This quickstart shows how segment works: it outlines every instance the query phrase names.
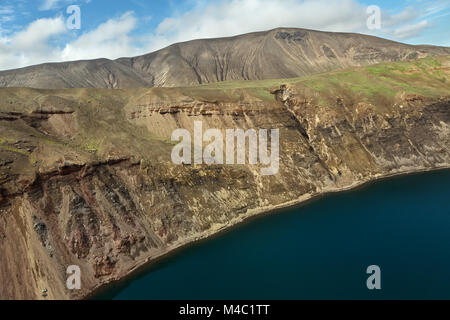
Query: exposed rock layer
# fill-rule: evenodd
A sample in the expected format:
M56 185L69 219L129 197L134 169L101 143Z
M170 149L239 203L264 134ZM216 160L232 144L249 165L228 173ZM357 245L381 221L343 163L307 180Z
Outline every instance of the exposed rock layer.
M0 298L14 298L41 299L43 289L48 289L47 298L82 298L101 285L122 277L138 266L179 246L207 236L241 221L250 216L272 208L296 203L322 193L348 188L379 177L406 172L450 167L450 94L440 96L412 94L402 90L390 98L376 96L365 99L348 91L320 93L300 83L273 88L271 99L262 99L249 90L178 89L123 90L54 90L0 89L0 284ZM280 172L275 176L261 176L259 166L243 165L205 165L179 166L172 164L170 135L176 127L192 130L195 119L203 121L204 128L251 128L280 129ZM66 290L66 267L77 264L82 270L82 289L77 291ZM427 83L434 88L445 88L445 81L437 79ZM448 71L443 63L444 79L448 78Z

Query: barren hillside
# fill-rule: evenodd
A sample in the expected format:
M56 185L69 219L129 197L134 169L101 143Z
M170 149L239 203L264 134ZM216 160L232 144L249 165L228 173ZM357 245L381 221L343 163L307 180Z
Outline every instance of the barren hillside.
M185 86L234 80L254 80L292 78L335 70L342 68L375 64L381 62L398 61L450 54L450 48L427 46L413 46L361 34L323 32L301 29L281 28L269 31L253 33L227 38L196 40L172 45L166 48L143 56L132 58L123 58L113 61L106 59L59 63L51 63L14 70L0 72L0 87L25 87L54 89L59 88L125 88Z

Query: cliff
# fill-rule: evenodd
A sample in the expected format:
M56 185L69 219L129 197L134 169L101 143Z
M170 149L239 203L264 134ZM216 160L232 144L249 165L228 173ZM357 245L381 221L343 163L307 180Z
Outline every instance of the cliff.
M264 211L297 203L323 193L346 189L377 178L401 173L450 167L450 57L439 57L406 62L390 63L344 70L299 79L231 82L184 88L162 88L123 90L83 89L40 90L20 88L0 89L0 284L0 299L43 299L42 290L48 290L46 299L80 299L100 286L121 278L141 265L180 246L208 236ZM278 175L261 176L260 165L174 165L171 160L173 130L181 127L192 131L194 122L201 120L204 128L280 129L280 163ZM70 265L81 266L82 290L69 291L66 287L66 268Z

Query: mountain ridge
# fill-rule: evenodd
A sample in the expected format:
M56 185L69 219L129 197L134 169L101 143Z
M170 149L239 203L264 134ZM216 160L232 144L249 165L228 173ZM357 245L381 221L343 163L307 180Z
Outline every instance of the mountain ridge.
M41 89L80 88L117 88L168 87L187 86L233 80L257 80L291 78L336 70L348 67L365 66L383 62L399 61L450 54L450 48L428 45L409 45L373 36L354 33L336 33L294 28L277 28L270 30L250 33L228 37L192 40L173 44L165 48L136 57L124 57L114 60L104 58L54 63L48 63L10 70L0 71L0 87L29 87Z

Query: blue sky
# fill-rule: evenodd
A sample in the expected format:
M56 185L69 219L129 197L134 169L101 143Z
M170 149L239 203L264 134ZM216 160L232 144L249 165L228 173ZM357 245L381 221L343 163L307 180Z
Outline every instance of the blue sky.
M118 57L139 55L159 49L176 42L202 38L229 36L254 31L266 30L281 26L286 27L299 27L329 31L356 32L375 35L412 44L428 44L450 46L450 0L405 0L401 1L373 0L181 0L124 0L120 1L102 0L0 0L0 70L15 68L45 62L54 62L104 57L113 59ZM381 9L381 29L370 30L367 26L367 6L376 5ZM67 20L70 16L66 11L70 5L79 5L81 12L81 29L71 30L67 28Z

